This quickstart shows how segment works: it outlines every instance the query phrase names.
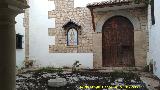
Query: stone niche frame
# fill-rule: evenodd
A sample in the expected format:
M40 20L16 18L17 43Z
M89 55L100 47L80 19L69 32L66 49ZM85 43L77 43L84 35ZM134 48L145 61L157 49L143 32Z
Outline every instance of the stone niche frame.
M78 41L79 39L80 34L81 36L81 26L77 24L71 20L70 21L65 24L64 24L62 28L65 30L66 42L66 47L73 47L77 47L79 43ZM75 29L77 32L77 45L75 46L74 45L72 46L68 45L68 33L70 29Z
M95 37L99 37L97 38L99 39L95 38L94 39L93 41L95 42L93 47L95 47L94 56L93 55L94 61L94 67L97 68L110 68L108 67L102 67L102 26L104 25L105 21L106 21L110 18L116 16L121 16L125 17L129 20L130 20L134 27L134 53L135 63L135 67L143 67L146 63L146 59L143 58L146 57L145 53L146 53L144 49L141 47L137 45L140 45L139 42L138 38L141 34L145 37L144 33L146 32L142 30L141 29L141 22L138 17L137 17L132 14L127 10L123 10L117 11L118 10L114 11L110 12L110 11L103 15L99 20L97 20L96 24L96 28L95 33L97 33L93 36ZM101 13L105 13L107 12L99 12ZM146 43L145 39L143 41ZM96 14L98 14L97 12ZM138 34L139 36L137 36Z

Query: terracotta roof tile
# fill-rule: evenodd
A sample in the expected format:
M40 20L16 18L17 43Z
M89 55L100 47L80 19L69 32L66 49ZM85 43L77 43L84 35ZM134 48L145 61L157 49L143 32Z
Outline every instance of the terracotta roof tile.
M103 7L101 8L106 7L119 6L124 5L128 5L132 3L134 1L132 0L112 0L108 1L104 1L100 2L91 3L87 5L87 8L94 8L98 7L100 8ZM140 2L146 1L144 0L140 0Z

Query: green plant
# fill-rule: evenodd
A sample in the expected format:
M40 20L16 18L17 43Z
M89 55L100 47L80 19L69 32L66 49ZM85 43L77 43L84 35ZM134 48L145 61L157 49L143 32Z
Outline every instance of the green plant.
M80 65L79 61L75 61L72 66L72 72L75 72L79 70L79 69L76 68L79 67L81 64Z
M63 69L61 68L49 67L45 67L41 68L35 71L37 72L41 72L54 73L59 73L63 72Z
M56 72L58 73L62 73L63 71L63 69L62 68L58 68Z
M64 66L61 68L66 69L70 69L72 68L68 66Z
M133 0L133 1L135 4L144 3L147 5L151 3L150 2L153 0Z
M19 68L16 64L16 69L18 69Z
M149 65L145 65L143 69L144 72L149 72Z
M150 72L153 73L153 59L151 59L148 65L144 65L146 66L142 69L146 72Z
M153 73L153 63L151 61L149 64L149 72Z
M32 60L25 60L24 63L25 67L28 68L33 66L34 61Z

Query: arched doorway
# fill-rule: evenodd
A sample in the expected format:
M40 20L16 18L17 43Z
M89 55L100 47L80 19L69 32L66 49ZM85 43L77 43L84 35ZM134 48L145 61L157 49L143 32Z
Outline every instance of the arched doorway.
M102 56L103 58L102 63L103 67L116 67L127 66L125 67L133 66L135 65L134 54L134 28L132 23L126 18L122 16L116 16L112 17L105 22L102 28Z

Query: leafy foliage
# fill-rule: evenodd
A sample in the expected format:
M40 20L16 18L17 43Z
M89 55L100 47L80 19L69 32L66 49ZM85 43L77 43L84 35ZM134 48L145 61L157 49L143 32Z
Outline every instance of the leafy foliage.
M41 68L35 71L37 72L41 72L54 73L62 73L63 71L63 69L61 68L49 67L45 67Z
M141 3L141 2L146 4L146 5L150 4L151 0L134 0L134 3L137 4Z
M76 72L78 70L80 69L76 69L81 65L79 62L80 61L75 61L72 66L72 72Z

